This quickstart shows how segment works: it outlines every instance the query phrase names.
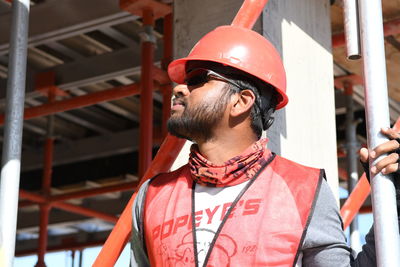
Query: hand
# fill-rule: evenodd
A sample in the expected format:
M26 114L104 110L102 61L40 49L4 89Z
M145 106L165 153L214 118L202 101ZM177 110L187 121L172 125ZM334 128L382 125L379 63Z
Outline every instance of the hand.
M360 160L365 163L369 162L368 161L369 157L373 159L377 158L383 154L389 154L382 159L373 166L372 165L371 171L374 175L380 172L383 174L397 173L400 174L399 162L400 144L400 134L393 129L389 128L382 128L381 132L389 138L390 140L376 147L369 153L367 148L361 148L360 153Z

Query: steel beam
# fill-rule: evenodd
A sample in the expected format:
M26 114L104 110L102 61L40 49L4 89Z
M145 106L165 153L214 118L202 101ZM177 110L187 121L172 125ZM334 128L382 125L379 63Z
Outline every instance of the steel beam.
M136 43L132 47L92 57L86 58L69 63L63 64L50 69L48 70L54 72L57 78L56 83L57 87L63 90L68 90L100 82L112 80L116 77L136 75L140 73L140 55L138 51L140 51L140 46ZM33 82L27 82L26 96L27 98L39 96L39 94L35 89ZM157 64L159 64L157 61L161 59L162 44L158 43L157 46L161 49L157 49L154 56ZM0 105L4 105L5 97L3 90L0 90ZM28 79L33 80L37 73L30 72L27 77ZM0 88L5 88L5 79L0 80Z
M72 163L87 160L91 160L97 158L105 157L137 151L139 146L139 130L135 129L136 130L128 130L112 134L93 137L74 141L73 145L69 143L56 144L54 150L54 155L53 166ZM23 152L22 155L22 171L24 172L42 168L43 164L41 159L37 156L43 154L43 150L31 149ZM157 128L156 127L153 142L154 146L158 146L162 143L161 129ZM103 144L100 147L99 144Z
M33 107L25 109L24 115L24 119L29 119L48 115L89 106L102 102L114 100L130 96L139 94L139 87L136 83L128 86L122 86L98 92L85 95L51 103L44 104L37 107ZM4 124L4 115L0 115L0 124Z
M25 191L26 190L20 190L20 196L29 200L42 204L51 204L51 206L57 208L65 210L71 212L89 217L93 217L101 219L110 222L115 223L118 219L118 218L112 215L106 214L105 213L90 209L84 207L62 202L55 202L49 203L47 198L41 195Z
M31 15L32 19L28 46L35 46L52 42L74 36L102 28L123 23L129 21L135 20L139 17L131 15L127 12L122 12L118 5L118 1L96 0L72 0L68 1L48 1L33 9ZM10 21L11 13L0 15L0 32L8 32L10 28ZM9 47L9 39L7 35L0 35L0 55L7 54ZM62 16L60 16L60 10L63 10ZM48 23L49 20L53 23Z
M155 37L153 33L154 21L153 9L143 9L143 15L144 29L145 33L143 33L142 45L141 80L140 79L141 87L140 110L140 127L139 162L139 177L142 177L150 165L152 158L153 113L153 96L154 54L155 49L154 44Z

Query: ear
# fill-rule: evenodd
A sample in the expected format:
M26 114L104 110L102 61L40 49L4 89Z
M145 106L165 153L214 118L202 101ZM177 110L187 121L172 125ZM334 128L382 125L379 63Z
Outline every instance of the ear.
M230 111L230 115L234 117L237 117L246 113L250 112L251 109L256 99L256 97L254 93L250 90L245 90L239 91L239 93L234 95L233 100L233 104Z

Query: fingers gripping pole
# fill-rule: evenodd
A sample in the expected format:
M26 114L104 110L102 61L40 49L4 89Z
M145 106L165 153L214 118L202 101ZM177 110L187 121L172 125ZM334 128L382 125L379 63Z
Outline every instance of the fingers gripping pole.
M360 13L362 50L364 62L365 96L365 103L367 124L368 144L368 148L371 149L388 140L380 132L380 127L389 127L389 114L385 59L383 32L382 9L381 0L359 0ZM385 176L380 173L374 176L371 172L372 202L373 208L377 266L381 267L386 266L400 266L400 242L396 203L395 188L393 182L389 176ZM371 167L384 156L374 160L369 161Z
M371 190L370 185L366 177L366 174L364 173L354 189L349 196L346 201L343 205L340 211L341 216L343 221L343 226L345 230L350 224L354 217L358 212L368 196ZM393 127L394 131L400 132L400 117L399 117Z

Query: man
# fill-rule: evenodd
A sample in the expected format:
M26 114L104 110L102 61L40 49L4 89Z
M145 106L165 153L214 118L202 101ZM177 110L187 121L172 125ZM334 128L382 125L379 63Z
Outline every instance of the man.
M342 230L340 216L333 196L324 178L324 171L300 165L280 157L266 149L267 139L260 139L262 131L268 129L273 122L272 113L287 104L285 72L278 54L272 45L260 35L248 29L223 25L201 39L187 57L172 62L168 69L171 79L179 84L173 89L174 99L168 127L171 134L194 141L188 164L173 172L156 176L140 188L133 209L132 266L341 266L376 266L372 231L367 237L368 243L354 261ZM384 153L391 152L373 168L374 172L398 173L398 153L391 153L400 146L396 139L400 136L391 129L387 129L382 132L393 140L378 147L372 156L377 157ZM369 156L367 150L361 150L361 160L366 162Z

